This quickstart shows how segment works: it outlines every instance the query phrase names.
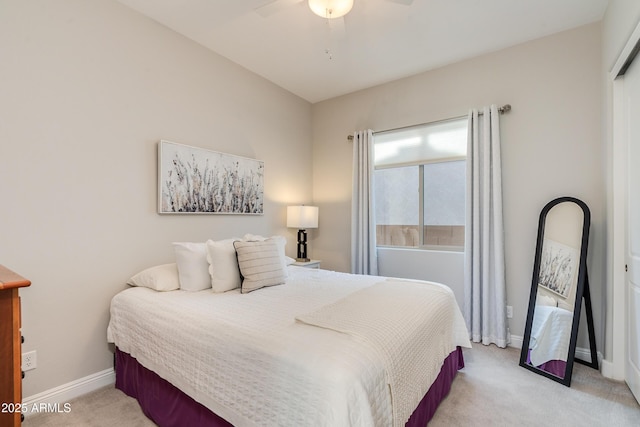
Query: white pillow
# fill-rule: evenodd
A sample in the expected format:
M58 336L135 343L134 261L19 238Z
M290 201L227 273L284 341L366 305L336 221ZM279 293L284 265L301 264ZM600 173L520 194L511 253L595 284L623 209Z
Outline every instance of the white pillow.
M262 241L267 240L267 237L262 236L258 235L249 234L245 234L242 239L242 240L247 241L251 241L249 242L256 241Z
M127 284L134 286L146 287L158 291L170 291L179 289L180 287L178 272L176 263L170 263L151 267L140 272L130 278Z
M228 239L219 241L208 240L206 243L208 267L209 283L214 292L223 292L238 288L240 287L241 283L235 249L233 244L236 239Z
M278 242L274 239L268 239L263 241L238 241L234 242L240 273L242 277L241 292L244 294L265 287L283 284L285 281L285 272L279 252L280 250Z
M207 249L205 243L182 242L174 242L173 244L180 282L181 289L188 291L200 291L211 287L211 282L208 269L209 265L207 261Z
M275 241L278 247L279 255L282 265L285 277L288 277L288 271L286 267L296 260L291 259L285 255L286 237L276 235L269 238L258 235L246 234L243 238L244 241L252 242L265 241L269 239ZM293 262L289 262L290 259Z
M538 294L536 300L536 305L547 306L557 307L558 305L556 299L550 296L541 294Z

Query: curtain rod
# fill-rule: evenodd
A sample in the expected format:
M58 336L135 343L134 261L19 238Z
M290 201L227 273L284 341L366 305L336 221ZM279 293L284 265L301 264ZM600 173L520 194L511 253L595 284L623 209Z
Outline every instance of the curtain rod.
M459 119L468 116L460 116L452 118L435 121L412 125L396 128L380 131L374 131L373 134L377 133L393 131L411 128L413 127L422 126L427 124L431 124L435 123L442 122ZM509 112L512 108L510 104L506 104L498 108L498 113L503 114ZM350 141L353 141L353 135L348 135L347 139ZM483 112L479 111L479 115L483 115Z

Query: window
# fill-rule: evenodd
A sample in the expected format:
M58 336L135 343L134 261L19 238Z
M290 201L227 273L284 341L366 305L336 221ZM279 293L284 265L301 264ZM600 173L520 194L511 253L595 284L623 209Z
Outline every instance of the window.
M374 134L376 237L378 246L406 247L432 249L462 249L464 244L467 130L467 119L463 118Z

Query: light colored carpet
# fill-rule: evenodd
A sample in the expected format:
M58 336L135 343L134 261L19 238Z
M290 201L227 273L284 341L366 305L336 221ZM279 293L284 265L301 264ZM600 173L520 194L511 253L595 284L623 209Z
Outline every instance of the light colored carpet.
M434 427L445 426L566 426L613 427L640 426L640 407L633 397L626 384L606 379L596 370L580 364L575 364L570 388L518 366L520 350L512 348L501 349L497 347L474 344L472 349L464 352L465 368L459 371L448 396L441 404L429 425Z
M640 407L624 383L605 379L595 370L579 364L575 364L571 389L518 366L519 350L474 344L474 349L464 349L465 368L458 373L448 397L441 403L429 427L474 426L564 426L610 426L623 427L640 425ZM69 413L38 414L29 416L23 423L23 427L108 427L150 427L155 425L144 416L135 400L112 387L108 387L70 401L71 409Z

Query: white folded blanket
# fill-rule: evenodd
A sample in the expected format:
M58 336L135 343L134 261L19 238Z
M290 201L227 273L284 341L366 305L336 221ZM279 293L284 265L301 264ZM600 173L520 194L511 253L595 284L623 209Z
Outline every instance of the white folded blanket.
M534 366L539 366L551 360L556 360L567 361L573 321L573 313L567 310L557 307L536 305L531 330L531 337L529 346L530 350L530 360Z
M387 380L391 391L394 426L401 426L405 424L438 375L444 360L457 346L471 347L466 327L453 293L449 288L435 283L390 279L358 291L308 314L296 316L296 321L349 334L368 344L384 363Z

